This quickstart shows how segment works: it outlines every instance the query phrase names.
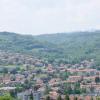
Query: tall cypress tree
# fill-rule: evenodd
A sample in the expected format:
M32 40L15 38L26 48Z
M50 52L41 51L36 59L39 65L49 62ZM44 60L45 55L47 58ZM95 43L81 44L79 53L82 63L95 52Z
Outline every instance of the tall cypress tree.
M46 100L50 100L50 97L48 96L47 95Z
M65 97L65 100L70 100L69 96L67 94Z
M78 98L76 97L74 97L74 100L78 100Z
M59 95L57 99L58 100L62 100L61 95Z

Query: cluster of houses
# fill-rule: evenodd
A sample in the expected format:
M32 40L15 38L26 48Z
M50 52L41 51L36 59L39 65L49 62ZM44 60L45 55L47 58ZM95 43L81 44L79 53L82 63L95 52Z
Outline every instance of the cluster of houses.
M42 64L44 63L41 63L42 61L32 56L18 53L13 53L0 51L0 65L20 65L24 64L33 65L37 64L38 66L38 62L40 66L44 66Z
M84 100L90 100L91 96L95 99L94 100L96 99L96 96L100 96L100 70L95 69L90 66L93 66L94 64L94 60L92 59L89 61L86 60L81 62L80 64L73 64L75 65L69 64L65 64L55 65L47 63L45 63L42 61L38 59L33 58L29 56L25 56L18 54L15 55L11 54L0 53L0 62L8 64L16 65L17 63L17 67L20 64L24 66L24 70L20 70L20 69L15 72L15 69L11 68L8 72L1 74L0 75L0 94L2 94L2 91L7 91L15 90L17 86L18 87L22 87L22 90L19 92L17 92L17 98L21 100L29 100L30 96L34 97L33 98L33 100L45 100L45 99L48 95L51 99L52 100L56 100L59 95L63 98L66 96L58 91L62 88L59 88L64 84L70 84L72 89L75 89L74 84L78 83L80 89L84 89L85 91L85 93L79 94L69 94L70 100L73 100L74 97L81 98L77 100L84 98ZM28 85L29 83L29 87L28 88L24 88L25 85ZM2 66L0 70L1 70L0 72L2 72L2 68L5 66ZM62 74L65 73L65 76L62 77ZM28 81L26 84L26 80Z

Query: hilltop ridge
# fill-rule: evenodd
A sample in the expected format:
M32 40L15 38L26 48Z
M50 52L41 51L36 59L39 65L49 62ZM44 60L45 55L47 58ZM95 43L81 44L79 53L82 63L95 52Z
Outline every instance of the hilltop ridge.
M74 32L69 34L65 33L47 34L35 36L27 35L20 35L15 33L5 32L0 32L0 50L13 52L18 53L29 54L33 56L35 56L39 58L45 59L51 62L55 62L53 61L59 62L64 61L62 62L69 63L76 63L81 61L79 60L90 59L95 59L96 62L99 63L100 57L100 31L96 31L94 32Z

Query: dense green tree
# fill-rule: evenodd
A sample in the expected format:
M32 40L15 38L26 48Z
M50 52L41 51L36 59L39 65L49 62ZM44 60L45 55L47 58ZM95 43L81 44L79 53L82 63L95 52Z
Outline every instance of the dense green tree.
M50 90L50 88L47 84L45 90L45 94L49 94Z
M58 100L62 100L62 98L60 94L57 99Z
M74 97L74 100L78 100L78 98L76 97Z
M72 88L71 87L70 85L68 88L67 86L67 92L68 94L72 94L73 92Z
M96 77L95 80L96 83L99 83L100 81L100 77Z
M67 95L65 95L65 99L63 100L70 100L69 96Z
M11 92L10 90L10 95L11 97L16 98L17 96L17 91L16 90L12 90Z
M15 98L14 99L10 96L0 96L0 100L19 100Z
M4 67L3 69L3 73L6 74L8 73L8 69Z
M100 100L100 97L98 96L97 95L96 100Z
M81 89L77 88L75 88L74 91L75 94L80 94L81 93Z
M23 86L25 89L29 89L31 86L32 85L30 81L26 79Z
M91 99L92 100L94 100L92 96Z
M47 95L46 100L50 100L50 97L48 96Z
M30 100L34 100L32 91L30 95Z
M86 93L86 89L84 88L82 89L81 90L82 93Z

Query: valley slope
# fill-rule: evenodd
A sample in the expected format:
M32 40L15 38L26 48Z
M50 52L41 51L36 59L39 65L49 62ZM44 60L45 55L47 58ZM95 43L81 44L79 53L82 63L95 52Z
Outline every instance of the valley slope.
M20 35L15 33L15 34L7 32L0 32L0 50L18 53L29 54L38 58L43 58L41 59L47 60L52 63L53 62L61 63L59 62L68 63L77 63L83 60L88 59L93 59L95 60L97 65L99 64L100 58L100 31L97 31L93 32L80 32L66 33L48 34L40 35L36 36L26 35Z

